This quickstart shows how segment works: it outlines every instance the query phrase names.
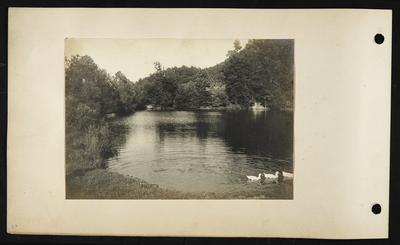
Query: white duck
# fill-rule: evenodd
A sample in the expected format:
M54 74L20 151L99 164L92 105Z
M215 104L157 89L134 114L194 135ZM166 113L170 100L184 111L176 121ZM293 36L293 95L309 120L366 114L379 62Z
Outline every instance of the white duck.
M293 179L294 175L292 173L284 172L285 171L282 172L284 179Z
M261 173L259 173L258 176L246 176L248 180L248 181L253 182L257 181L261 179Z
M284 180L293 179L293 175L294 176L292 173L277 171L276 170L275 174L268 174L264 173L265 178L271 180L280 181Z
M277 180L279 176L279 171L276 171L275 174L271 174L263 173L266 179L275 180Z

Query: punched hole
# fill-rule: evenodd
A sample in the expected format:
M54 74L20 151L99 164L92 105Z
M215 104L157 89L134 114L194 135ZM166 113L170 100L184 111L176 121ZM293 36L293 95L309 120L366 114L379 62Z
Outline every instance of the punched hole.
M379 33L375 35L374 39L377 44L382 44L384 41L384 36L381 34Z
M381 205L379 204L374 204L371 209L371 210L375 215L376 213L376 215L381 213Z

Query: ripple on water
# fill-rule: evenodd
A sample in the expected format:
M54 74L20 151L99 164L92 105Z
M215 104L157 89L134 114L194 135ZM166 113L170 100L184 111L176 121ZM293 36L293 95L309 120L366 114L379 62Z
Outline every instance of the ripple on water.
M250 113L237 116L220 112L138 112L133 115L123 119L130 127L125 143L118 148L118 155L107 160L107 164L110 170L140 178L152 183L169 188L185 191L198 192L225 192L240 191L249 192L256 191L260 188L271 191L267 196L271 194L284 187L273 184L267 186L247 182L246 175L256 175L261 172L272 173L278 169L293 172L292 155L292 125L289 130L285 123L271 117L253 117ZM254 130L259 130L259 134L254 134ZM289 142L289 145L281 142Z

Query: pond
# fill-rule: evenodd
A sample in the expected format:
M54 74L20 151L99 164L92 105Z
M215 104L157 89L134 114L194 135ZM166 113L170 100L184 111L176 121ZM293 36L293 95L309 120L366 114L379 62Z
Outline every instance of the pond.
M120 118L129 128L126 137L126 141L117 148L118 154L107 160L108 170L139 178L162 187L189 192L217 192L248 191L259 188L260 183L248 183L246 175L257 175L264 172L273 174L276 170L280 170L293 173L293 112L253 111L215 111L211 112L167 111L139 111L130 116ZM290 197L292 189L285 185L281 187L275 183L271 183L274 187L265 189L271 191L281 198Z

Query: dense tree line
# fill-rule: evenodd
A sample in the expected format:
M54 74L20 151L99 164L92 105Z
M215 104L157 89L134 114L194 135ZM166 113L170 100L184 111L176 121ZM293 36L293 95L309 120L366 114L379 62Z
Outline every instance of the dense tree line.
M229 50L225 61L212 67L203 69L183 66L164 69L159 62L155 62L155 72L149 76L136 82L137 91L139 91L138 104L142 108L149 103L162 110L167 109L190 110L205 108L214 108L218 107L246 109L257 101L268 107L274 109L293 108L294 46L293 40L250 40L243 49L239 41L235 41L233 50Z
M226 106L228 102L225 91L225 86L223 82L221 71L214 68L202 69L194 67L188 67L186 66L163 69L159 62L155 62L155 66L156 72L147 77L139 80L135 85L139 94L138 99L140 108L150 104L160 109L194 110L204 107L221 107Z

